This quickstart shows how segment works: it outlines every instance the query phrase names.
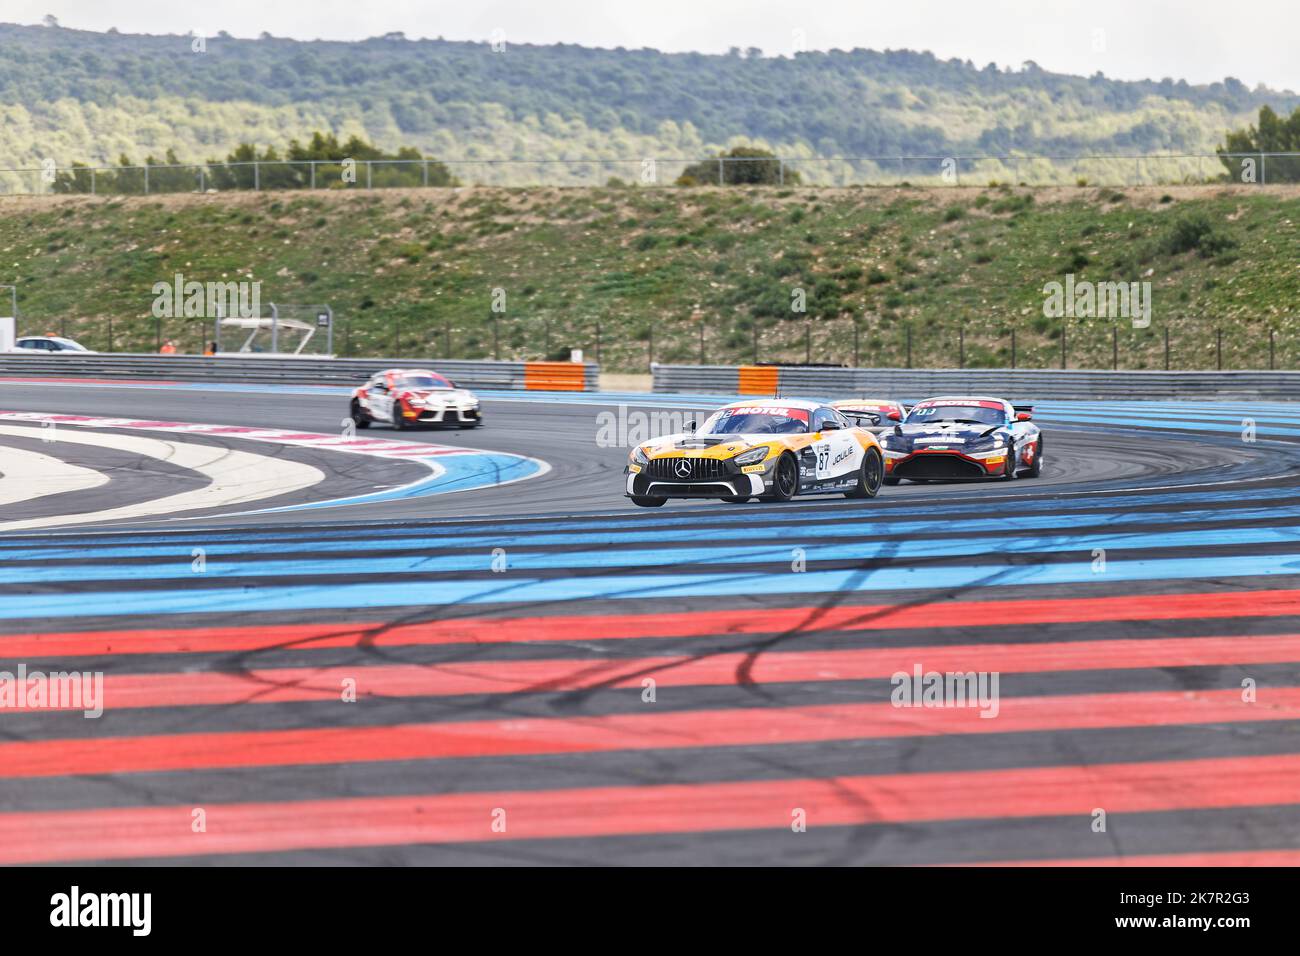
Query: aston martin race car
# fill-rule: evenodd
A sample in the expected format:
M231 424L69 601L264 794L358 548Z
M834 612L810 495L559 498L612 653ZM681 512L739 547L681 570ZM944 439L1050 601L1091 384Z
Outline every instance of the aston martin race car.
M851 423L876 430L889 427L893 424L902 421L907 413L907 409L902 403L891 400L863 398L865 399L838 400L830 403L832 407L841 412Z
M885 458L885 484L896 485L903 478L915 481L994 478L1039 477L1043 466L1043 438L1039 428L1032 423L1032 406L1016 406L996 397L937 397L916 404L902 422L878 436Z
M702 425L633 447L626 470L626 494L639 507L659 507L670 498L718 498L734 504L754 498L783 502L804 494L840 493L851 498L874 498L884 478L883 456L875 437L868 430L851 425L842 414L826 404L789 399L744 401L725 406L712 414Z
M422 424L454 424L477 428L483 421L478 399L471 391L458 388L447 378L435 372L421 369L390 369L375 374L365 384L354 391L350 407L350 415L357 428L366 428L374 421L387 422L400 429Z

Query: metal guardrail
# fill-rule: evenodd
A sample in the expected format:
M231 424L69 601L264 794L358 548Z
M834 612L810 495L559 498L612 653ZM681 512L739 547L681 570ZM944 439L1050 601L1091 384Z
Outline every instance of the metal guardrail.
M775 378L779 393L786 396L839 397L868 397L914 399L943 394L988 394L1023 400L1176 400L1180 399L1300 401L1300 372L1234 371L1207 371L1005 370L913 370L886 368L820 368L789 366L698 366L656 365L653 370L653 390L657 393L761 394L752 382L770 383Z
M449 360L404 357L355 359L247 357L236 355L213 356L140 354L36 355L17 353L0 354L0 375L39 378L89 378L127 380L330 385L359 385L375 372L388 368L428 368L440 372L459 385L470 388L513 390L594 390L598 387L599 367L593 363Z
M481 185L596 186L615 178L628 185L668 186L690 168L701 185L743 184L756 178L778 186L798 181L811 185L985 185L991 181L1032 186L1074 184L1109 186L1238 182L1257 185L1300 181L1300 152L1168 153L1140 154L1018 154L783 157L676 157L444 160L269 160L116 166L61 166L51 159L39 167L0 168L0 193L119 195L237 191L412 188ZM758 176L754 163L772 166Z

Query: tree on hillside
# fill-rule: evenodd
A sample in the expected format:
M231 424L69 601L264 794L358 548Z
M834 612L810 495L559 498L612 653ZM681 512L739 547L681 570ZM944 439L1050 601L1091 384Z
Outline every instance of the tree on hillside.
M717 158L689 165L675 183L683 186L706 185L774 185L783 183L787 185L798 185L800 181L799 172L788 168L782 170L780 161L771 151L750 147L737 147L727 152L718 154Z
M1283 119L1270 107L1266 105L1260 108L1258 126L1251 126L1244 130L1230 131L1226 137L1225 146L1217 150L1221 161L1228 170L1230 178L1235 180L1240 177L1243 157L1235 154L1300 152L1300 106L1287 119ZM1266 158L1265 163L1265 175L1268 182L1300 182L1300 156Z
M91 170L85 163L73 162L70 168L57 173L51 188L54 193L79 194L94 192L132 195L136 194L192 191L197 188L198 167L182 165L172 149L168 149L161 161L149 154L141 164L134 163L126 154L120 154L116 169L98 170L92 180Z
M1264 104L1286 117L1300 104L1297 93L1249 88L1235 79L1206 85L1069 76L1052 72L990 69L910 51L804 51L795 56L665 54L650 50L605 50L566 45L512 46L508 71L488 44L434 40L331 42L244 39L216 34L221 55L196 56L177 36L96 33L0 23L0 103L4 103L6 166L33 166L47 156L104 164L118 148L138 156L172 147L185 159L225 154L243 139L274 140L282 156L291 136L307 145L312 126L379 136L387 150L402 142L439 155L481 159L552 160L704 155L704 144L768 143L774 151L823 156L941 156L1017 152L1059 155L1208 152L1232 129L1253 122ZM536 176L536 166L493 168L493 176ZM953 103L961 104L962 123L946 121ZM830 167L818 166L816 176L826 180Z
M90 170L87 164L74 162L70 170L59 170L51 187L52 191L56 193L89 193L93 190Z
M341 188L353 184L379 187L418 186L426 184L423 156L416 148L402 147L395 153L388 153L354 135L340 145L336 134L316 131L306 145L292 139L283 157L272 146L259 155L254 144L241 144L223 162L212 159L209 163L215 188L252 188L254 173L253 161L268 164L256 171L261 189L309 188L314 181L317 187ZM445 164L432 160L428 162L427 186L451 186L460 184ZM316 163L314 178L311 163Z
M354 135L341 145L334 133L315 132L306 145L292 139L283 154L272 145L261 151L253 144L241 143L223 159L213 159L203 163L182 165L171 148L161 162L151 155L138 165L123 153L115 169L98 171L93 181L94 191L109 194L133 194L194 191L201 187L218 189L266 189L341 188L352 185L381 187L452 186L460 184L443 162L427 160L415 148L403 147L390 154ZM60 193L88 193L93 189L90 168L75 161L70 168L57 174L51 190Z
M366 142L354 134L345 143L340 144L335 133L323 133L316 131L305 147L296 140L291 140L288 149L288 158L292 160L338 161L350 158L360 161L390 158L374 145ZM420 158L419 151L404 147L399 150L397 158Z

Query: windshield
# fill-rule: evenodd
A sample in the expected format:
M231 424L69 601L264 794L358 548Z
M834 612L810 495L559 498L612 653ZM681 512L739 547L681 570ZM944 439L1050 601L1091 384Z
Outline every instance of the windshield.
M752 406L722 409L710 417L698 432L706 434L777 434L800 433L808 431L809 412L803 409L774 406Z
M1005 409L999 404L988 402L936 402L921 404L912 409L905 420L905 424L924 424L936 422L959 422L989 425L1000 425L1006 422Z
M403 375L399 384L404 387L415 388L453 388L449 381L441 376L434 373Z

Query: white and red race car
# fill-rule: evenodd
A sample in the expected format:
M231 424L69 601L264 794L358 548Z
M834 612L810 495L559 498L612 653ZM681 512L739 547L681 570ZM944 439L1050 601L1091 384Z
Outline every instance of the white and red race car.
M357 428L368 428L372 421L388 422L399 430L421 424L450 424L477 428L483 420L478 398L469 390L457 388L454 383L439 373L423 369L389 369L375 374L365 384L354 391L350 406L350 415Z
M888 399L860 398L862 399L837 400L829 404L857 426L875 430L882 430L902 421L906 417L908 408L900 402Z

